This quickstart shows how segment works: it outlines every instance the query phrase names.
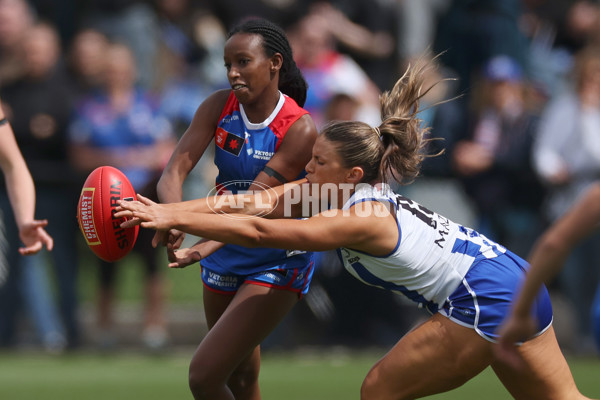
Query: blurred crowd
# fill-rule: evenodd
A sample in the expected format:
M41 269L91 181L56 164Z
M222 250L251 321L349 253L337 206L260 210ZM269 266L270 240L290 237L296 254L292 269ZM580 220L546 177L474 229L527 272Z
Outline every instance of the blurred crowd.
M74 215L81 184L95 167L111 164L125 172L137 191L153 198L157 180L177 140L189 124L199 104L216 89L228 87L222 54L228 30L243 18L266 17L286 29L296 61L310 86L305 107L319 127L331 120L357 119L374 124L379 121L378 94L392 86L410 62L425 56L438 65L429 78L436 85L423 95L421 118L430 130L429 152L438 156L425 159L421 178L397 191L476 229L525 258L541 231L563 213L600 174L600 2L589 0L309 0L0 0L0 98L37 186L37 215L49 219L48 231L55 239L54 251L24 258L17 255L18 240L4 186L0 190L0 203L7 246L0 272L0 347L19 345L19 319L29 315L41 346L55 353L87 343L80 326L77 275L81 259L74 250L81 239ZM398 297L353 282L330 254L324 252L309 295L267 343L308 341L357 345L389 345L410 326L412 313ZM550 289L564 299L572 324L572 337L563 345L576 351L594 351L591 311L600 304L596 294L600 278L600 236L593 236L576 250ZM136 246L146 268L144 329L139 338L152 350L169 344L164 271L148 237L139 237ZM114 314L116 271L113 264L104 263L98 268L97 345L107 348L116 345ZM187 199L206 195L214 182L214 167L211 160L199 164L185 189ZM398 314L397 322L390 322L389 314Z

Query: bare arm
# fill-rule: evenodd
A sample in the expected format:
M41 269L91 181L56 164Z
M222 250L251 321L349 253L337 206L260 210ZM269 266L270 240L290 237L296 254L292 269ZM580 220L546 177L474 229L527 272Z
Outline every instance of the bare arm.
M566 258L574 246L597 229L600 223L600 185L594 185L579 202L575 204L569 212L546 231L535 246L529 258L531 266L524 284L521 290L514 307L514 313L522 315L528 314L535 297L543 283L547 282L557 274L562 267Z
M600 184L596 184L560 219L555 223L543 234L534 247L529 257L530 269L523 285L514 303L512 312L499 330L500 336L498 354L509 361L516 359L516 351L514 347L514 343L525 340L535 333L534 324L530 312L535 299L543 283L547 282L559 272L572 248L598 228L600 221Z
M198 108L190 125L179 141L166 166L158 183L157 187L159 200L163 203L169 203L180 202L182 199L182 186L185 179L200 159L213 138L218 121L218 118L225 104L230 91L228 90L222 90L214 93L205 100Z
M154 203L142 197L141 201L120 203L122 210L115 215L119 217L134 217L142 220L141 227L162 230L174 228L206 238L249 247L258 247L291 248L310 251L320 251L334 249L340 247L347 247L379 255L388 254L396 245L398 238L398 229L394 218L380 202L362 202L359 207L364 207L359 214L354 211L357 206L345 211L337 210L327 211L305 220L291 219L274 219L254 218L239 214L204 214L185 212L166 212L162 205Z
M35 187L30 173L16 142L12 129L8 123L4 123L0 128L0 166L4 174L8 195L15 217L21 239L26 246L18 250L24 255L36 253L45 246L51 251L54 242L42 227L47 226L47 220L34 220L35 202ZM0 103L0 120L6 118Z
M393 36L389 33L383 30L374 32L361 25L355 23L348 18L342 11L327 3L320 3L313 7L313 16L324 19L330 33L340 42L354 51L364 56L378 58L388 57L393 53L395 42Z
M158 199L163 203L170 203L181 202L183 197L182 187L185 180L191 171L200 159L213 138L220 114L226 102L230 92L229 90L220 90L209 96L198 108L188 128L179 141L171 155L167 164L164 169L157 185ZM172 231L168 232L157 232L153 239L154 247L160 243L167 246L168 255L170 260L175 260L174 250L180 247L184 237L183 232Z

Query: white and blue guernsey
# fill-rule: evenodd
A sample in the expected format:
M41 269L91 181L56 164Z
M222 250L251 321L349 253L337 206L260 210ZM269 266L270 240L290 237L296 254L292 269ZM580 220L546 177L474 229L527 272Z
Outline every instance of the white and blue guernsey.
M528 264L520 257L475 231L452 221L407 198L393 192L387 184L374 186L360 185L350 199L344 204L343 209L348 209L358 203L366 201L378 201L390 206L395 212L399 235L395 249L388 255L376 256L348 248L339 248L338 253L345 267L351 274L364 283L401 293L433 313L440 312L459 324L473 328L484 338L493 341L497 338L496 330L510 310L510 303L523 281ZM533 308L534 315L539 322L538 334L548 328L552 321L552 310L547 291L543 287Z

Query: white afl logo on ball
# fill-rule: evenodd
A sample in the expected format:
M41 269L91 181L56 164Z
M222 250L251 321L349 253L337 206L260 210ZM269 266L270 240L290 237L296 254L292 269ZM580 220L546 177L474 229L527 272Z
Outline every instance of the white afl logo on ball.
M263 183L246 180L235 180L221 184L209 191L208 197L215 196L217 197L214 203L209 202L208 205L213 212L223 214L231 218L238 219L246 219L265 216L274 210L277 206L279 199L270 191L271 187ZM244 209L247 204L253 204L253 208L257 211L252 215L242 215ZM233 211L234 215L228 212L221 211L223 207ZM247 189L253 184L260 189ZM239 210L240 214L235 214L235 210ZM259 193L264 194L261 196L254 196Z

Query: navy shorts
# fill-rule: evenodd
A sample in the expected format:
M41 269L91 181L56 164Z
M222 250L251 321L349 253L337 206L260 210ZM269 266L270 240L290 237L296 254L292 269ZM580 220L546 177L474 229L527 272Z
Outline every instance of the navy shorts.
M284 269L276 267L248 275L228 274L220 274L202 266L201 271L202 280L204 285L207 289L218 293L234 295L243 283L258 285L295 292L301 297L307 294L314 271L314 264L312 261L303 268Z
M525 261L509 251L495 258L485 259L474 264L467 273L458 287L438 311L460 325L473 328L483 338L493 342L498 338L497 331L501 324L511 311L512 303L523 282L528 265ZM541 334L550 327L553 318L551 302L546 288L542 287L532 308L532 315L538 323L537 330L537 335Z

